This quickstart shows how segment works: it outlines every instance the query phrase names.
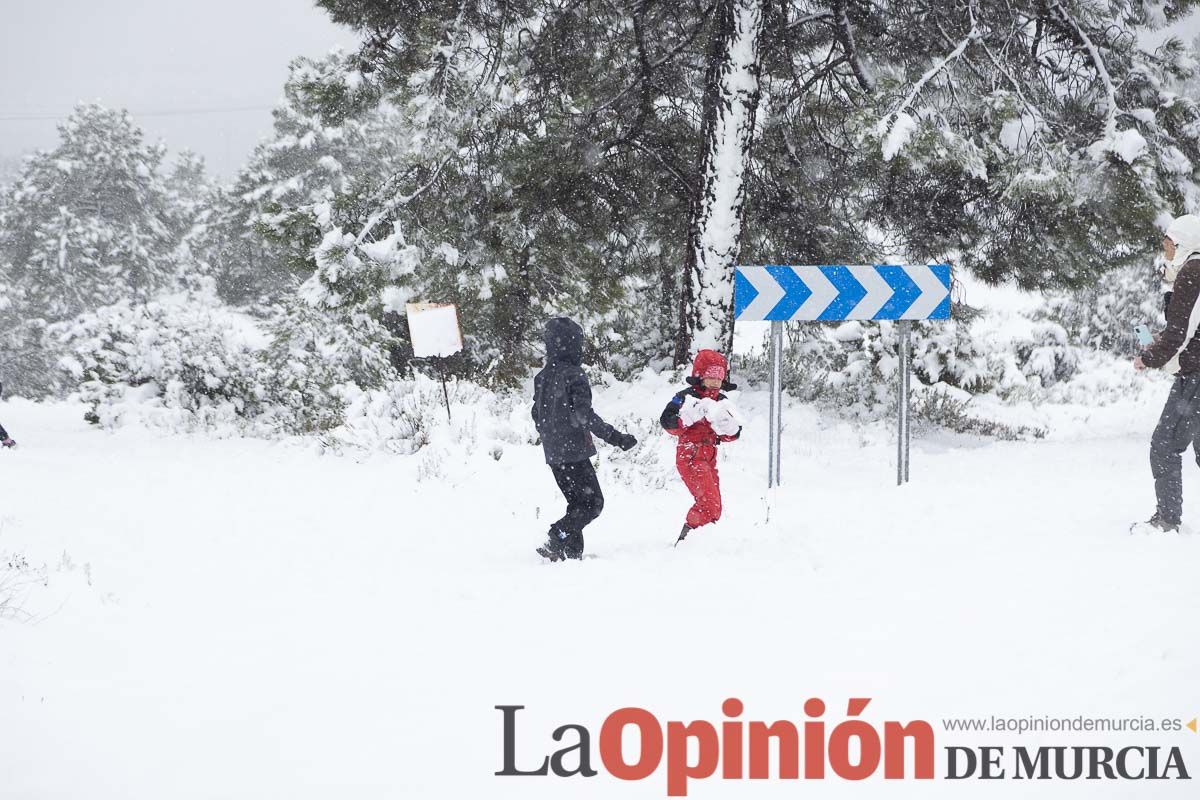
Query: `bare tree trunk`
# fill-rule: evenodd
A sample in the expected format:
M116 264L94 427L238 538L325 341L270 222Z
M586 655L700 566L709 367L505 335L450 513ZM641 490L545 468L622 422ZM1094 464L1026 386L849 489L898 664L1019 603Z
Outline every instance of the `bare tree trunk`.
M691 210L681 303L680 333L676 351L676 363L685 363L693 349L710 348L728 350L732 344L733 271L740 247L744 202L744 178L749 162L759 98L759 40L763 23L763 0L718 0L710 40L702 125L701 182Z

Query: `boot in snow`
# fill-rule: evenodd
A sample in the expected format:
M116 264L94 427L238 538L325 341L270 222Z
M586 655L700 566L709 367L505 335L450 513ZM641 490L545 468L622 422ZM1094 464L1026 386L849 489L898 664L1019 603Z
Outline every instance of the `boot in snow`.
M675 547L686 538L689 532L694 529L685 523L682 527L681 531L674 545Z
M1166 521L1156 512L1148 521L1144 522L1134 523L1130 529L1130 534L1180 533L1180 522L1171 523Z
M535 553L552 562L563 560L565 556L561 548L561 544L556 540L551 538L544 544L536 548Z
M552 562L560 561L567 557L564 549L568 534L552 527L548 533L548 538L546 542L535 550L538 554Z
M568 559L583 560L584 542L582 533L572 533L563 541L562 548L563 556Z

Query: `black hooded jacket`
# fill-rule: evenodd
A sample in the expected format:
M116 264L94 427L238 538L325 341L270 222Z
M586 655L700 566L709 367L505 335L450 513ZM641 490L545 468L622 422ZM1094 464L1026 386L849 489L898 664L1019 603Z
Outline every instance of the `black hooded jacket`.
M553 465L582 461L596 454L591 433L616 446L622 435L597 415L592 408L591 387L581 367L583 350L583 330L569 318L553 318L547 323L545 331L546 365L535 377L532 416L542 441L546 462Z

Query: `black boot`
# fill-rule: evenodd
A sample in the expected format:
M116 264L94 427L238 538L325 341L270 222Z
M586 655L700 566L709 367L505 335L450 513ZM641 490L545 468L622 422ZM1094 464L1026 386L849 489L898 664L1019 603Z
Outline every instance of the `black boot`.
M693 528L686 524L684 524L674 546L676 546L686 538L688 534Z
M1157 511L1148 521L1140 523L1135 523L1130 530L1133 534L1176 533L1180 533L1180 523L1176 522L1174 523L1164 520Z
M538 554L552 562L560 561L567 557L565 550L565 546L568 536L567 534L552 527L548 533L548 538L546 542L535 550Z
M565 558L578 560L582 560L584 549L584 539L581 532L573 532L564 540L562 551Z
M1149 521L1149 524L1164 532L1179 532L1181 523L1177 522L1172 523L1166 520L1156 512Z

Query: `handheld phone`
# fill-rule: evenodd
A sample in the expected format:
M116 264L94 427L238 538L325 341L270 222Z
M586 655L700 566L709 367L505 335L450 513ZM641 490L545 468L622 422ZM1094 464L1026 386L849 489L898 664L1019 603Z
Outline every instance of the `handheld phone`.
M1135 325L1134 332L1139 344L1142 346L1148 346L1153 343L1153 338L1148 328L1145 324Z

